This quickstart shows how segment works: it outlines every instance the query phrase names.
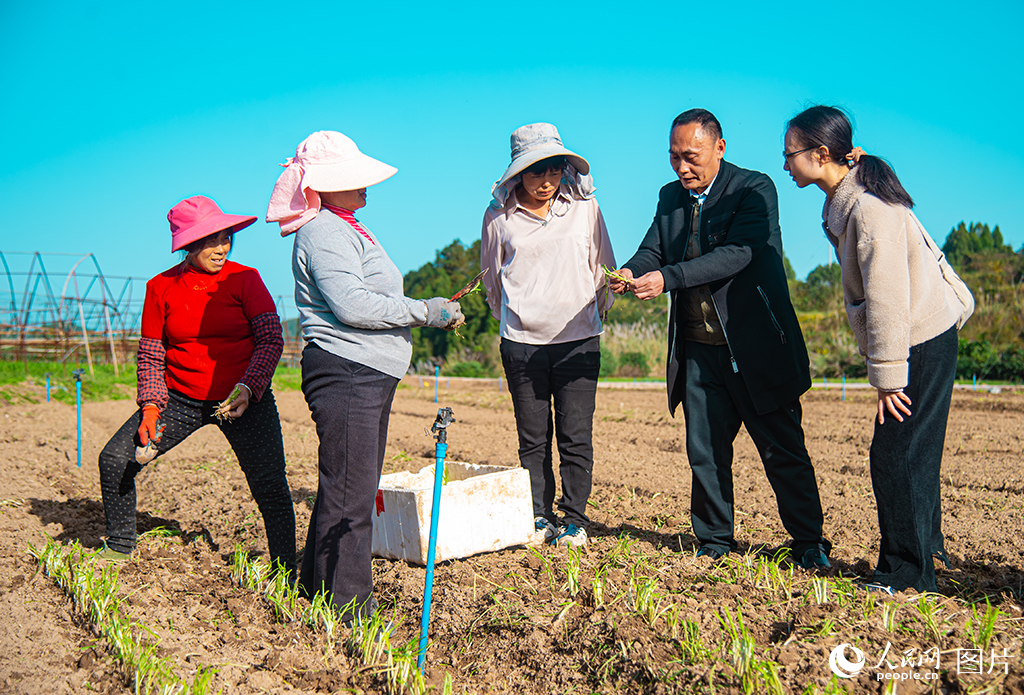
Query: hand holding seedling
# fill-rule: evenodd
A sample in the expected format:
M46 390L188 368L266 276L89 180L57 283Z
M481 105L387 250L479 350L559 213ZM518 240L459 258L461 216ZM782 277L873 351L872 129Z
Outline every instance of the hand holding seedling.
M627 269L615 270L604 264L601 264L601 268L606 277L611 281L615 282L616 286L627 285L632 282L632 272Z
M451 301L444 297L436 297L423 301L427 309L426 327L441 328L448 330L453 330L465 323L465 318L461 311L461 307L458 301Z
M248 407L249 399L249 389L243 384L237 384L229 397L220 403L215 414L220 421L236 419L242 415Z
M142 418L138 433L140 442L144 447L152 441L159 441L162 432L158 428L158 422L160 414L159 408L154 404L145 404L142 409Z
M642 300L647 300L652 299L660 295L664 292L665 286L664 277L661 272L656 270L646 274L633 281L631 288L635 296Z
M465 324L465 317L461 310L461 305L457 302L450 302L448 306L452 307L452 319L444 328L448 331L454 331L458 334L457 328Z
M601 268L604 272L604 276L608 283L608 287L616 294L625 294L629 291L630 286L633 282L633 271L627 268L622 268L618 270L613 270L602 263Z
M159 422L160 410L155 404L145 404L142 409L142 420L138 432L139 439L142 445L136 447L135 453L136 461L141 464L146 464L155 458L158 453L156 444L161 438L165 426Z

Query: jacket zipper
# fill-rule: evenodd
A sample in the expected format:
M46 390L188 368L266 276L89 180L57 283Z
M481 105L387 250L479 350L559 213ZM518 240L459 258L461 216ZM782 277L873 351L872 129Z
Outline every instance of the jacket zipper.
M711 294L712 303L720 322L730 356L730 361L733 373L739 373L738 365L735 359L731 346L727 331L725 327L725 323L721 320L721 314L718 310L717 302L715 299L714 294Z
M768 310L771 319L775 327L779 334L782 344L786 344L786 336L772 309L766 295L761 286L756 286Z
M668 314L669 320L669 324L668 328L669 332L669 347L667 357L668 363L670 363L674 356L674 349L676 338L676 328L675 324L678 319L673 312L673 298L671 292L669 292L669 309Z

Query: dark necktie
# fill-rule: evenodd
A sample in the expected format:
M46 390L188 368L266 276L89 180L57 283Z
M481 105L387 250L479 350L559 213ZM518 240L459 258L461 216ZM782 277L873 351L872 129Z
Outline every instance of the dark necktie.
M702 207L702 202L700 198L694 198L694 202L691 215L691 220L690 233L698 235L699 239L699 227L700 215Z

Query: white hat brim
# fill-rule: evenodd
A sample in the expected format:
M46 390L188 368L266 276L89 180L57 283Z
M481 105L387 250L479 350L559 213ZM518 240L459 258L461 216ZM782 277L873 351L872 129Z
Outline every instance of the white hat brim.
M494 186L496 188L501 186L513 177L517 175L535 163L547 158L564 155L577 171L583 175L589 174L590 166L587 160L575 153L562 147L546 147L531 150L524 153L512 161L504 173Z
M303 183L314 191L323 192L348 191L362 189L379 183L396 174L398 169L361 153L344 162L321 164L305 164Z

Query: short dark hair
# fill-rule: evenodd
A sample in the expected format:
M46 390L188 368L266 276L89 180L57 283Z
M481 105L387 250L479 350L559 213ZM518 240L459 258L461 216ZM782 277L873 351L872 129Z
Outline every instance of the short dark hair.
M552 170L560 171L564 169L568 159L563 155L556 155L538 161L526 168L520 173L527 173L537 176L541 176Z
M823 105L815 105L794 116L787 124L787 130L792 131L800 143L806 147L826 146L831 160L837 163L846 164L845 156L853 150L853 129L850 118L841 108ZM911 209L914 205L912 198L902 185L891 166L881 158L869 155L862 155L859 160L858 171L860 181L869 193L892 205L901 205Z
M675 129L678 126L686 125L696 122L709 134L713 135L716 141L723 138L723 133L721 125L717 118L708 110L701 108L693 108L681 113L674 119L670 131Z

